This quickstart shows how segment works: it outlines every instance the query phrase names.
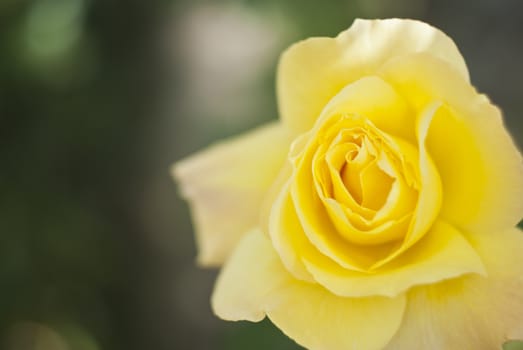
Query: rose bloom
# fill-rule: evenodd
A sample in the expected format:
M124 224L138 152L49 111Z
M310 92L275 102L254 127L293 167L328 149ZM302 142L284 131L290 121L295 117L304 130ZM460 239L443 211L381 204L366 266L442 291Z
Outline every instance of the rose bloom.
M505 340L523 338L523 234L516 226L523 214L523 159L503 125L500 110L471 86L466 65L454 42L442 32L420 21L392 19L388 20L356 20L351 27L334 38L312 38L293 45L282 55L276 75L280 120L239 137L217 144L174 165L173 173L191 206L196 230L200 265L223 266L212 297L213 311L222 319L260 321L266 316L288 336L308 349L340 350L391 349L499 349Z

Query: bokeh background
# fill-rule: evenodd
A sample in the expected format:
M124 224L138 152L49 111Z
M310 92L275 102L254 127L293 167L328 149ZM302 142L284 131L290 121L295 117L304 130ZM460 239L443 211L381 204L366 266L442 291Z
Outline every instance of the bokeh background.
M11 350L65 350L270 349L279 350L300 348L265 321L259 324L222 322L213 316L208 303L216 271L200 269L194 265L195 249L189 212L169 176L170 164L218 139L239 133L278 117L274 89L275 66L280 52L294 41L311 36L333 36L350 26L354 18L403 17L422 19L444 30L456 41L469 65L473 82L505 111L506 125L521 147L523 143L523 2L518 0L333 0L329 1L257 0L204 1L196 0L0 0L0 348Z

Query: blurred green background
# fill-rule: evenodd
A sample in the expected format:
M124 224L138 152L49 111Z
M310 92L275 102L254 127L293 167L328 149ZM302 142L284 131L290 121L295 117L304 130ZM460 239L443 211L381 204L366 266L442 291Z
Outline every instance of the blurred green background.
M469 65L473 83L504 110L507 126L521 147L523 143L523 2L516 0L357 0L347 1L277 0L185 1L163 0L0 0L0 235L0 348L9 350L192 349L299 349L266 321L259 324L221 322L210 313L209 299L216 271L198 269L194 264L195 250L189 213L169 176L169 164L220 138L231 136L277 117L274 90L274 75L278 54L290 43L309 36L335 35L349 26L354 18L405 17L422 19L444 30L457 42Z

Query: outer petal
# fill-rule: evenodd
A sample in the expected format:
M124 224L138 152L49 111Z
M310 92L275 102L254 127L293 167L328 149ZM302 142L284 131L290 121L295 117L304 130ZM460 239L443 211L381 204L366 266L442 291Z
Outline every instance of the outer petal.
M277 77L277 86L280 114L284 122L300 132L310 129L326 103L346 85L364 76L371 74L391 58L414 52L425 52L440 58L456 68L464 79L468 81L468 73L464 60L452 40L439 30L424 23L412 20L389 19L385 20L356 20L348 30L341 33L335 38L311 38L293 45L281 57Z
M334 295L317 285L296 280L284 269L268 238L259 231L253 231L244 238L224 268L218 280L212 300L214 310L220 317L231 320L247 319L253 321L260 321L266 314L286 334L300 344L311 350L357 350L380 349L391 339L401 323L405 302L404 296L393 298L374 297L370 298L343 298Z
M511 230L493 235L471 235L470 240L484 260L489 277L473 275L430 286L418 287L409 292L407 309L402 326L387 348L387 350L419 349L436 350L444 349L449 350L477 349L482 350L501 349L501 344L508 339L523 339L523 233L517 229Z
M437 111L428 130L426 146L438 170L442 182L443 198L441 216L459 227L473 232L478 230L495 232L502 228L513 227L519 222L523 208L523 160L503 124L500 111L483 95L478 94L470 84L451 66L444 61L425 54L413 54L390 62L378 73L402 95L407 96L416 109L422 110L434 101L440 101L444 104Z
M291 142L290 135L284 126L279 123L273 123L242 136L220 143L175 164L172 170L174 177L178 181L182 194L190 203L197 234L197 240L199 251L198 262L204 265L220 265L227 258L238 241L246 231L258 225L260 210L265 193L270 187L283 163Z

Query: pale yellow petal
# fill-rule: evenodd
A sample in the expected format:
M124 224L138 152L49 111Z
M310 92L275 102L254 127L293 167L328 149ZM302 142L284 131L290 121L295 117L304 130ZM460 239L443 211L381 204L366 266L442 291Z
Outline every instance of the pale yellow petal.
M217 279L211 302L214 313L222 319L234 321L245 320L256 322L260 321L266 316L266 312L276 307L278 303L278 291L286 287L292 277L284 269L268 238L258 229L254 229L244 235L231 256L223 267Z
M414 135L415 119L412 112L405 99L394 90L393 87L377 76L366 76L343 87L325 106L317 117L324 119L336 114L341 115L358 115L369 120L375 125L377 129L395 136L404 138L408 140L414 140Z
M464 60L452 40L439 30L424 23L412 20L389 19L385 20L356 20L351 27L334 38L311 38L293 45L281 56L277 76L277 90L280 114L284 122L300 132L310 129L328 101L345 86L367 75L371 75L385 63L392 58L415 52L425 52L440 58L456 68L464 79L468 80L468 73Z
M261 206L266 192L270 187L283 163L291 141L289 132L279 123L273 123L236 138L225 141L210 147L173 165L173 174L179 185L181 193L189 202L192 211L199 253L198 262L204 265L220 265L228 256L242 235L248 230L258 225Z
M473 248L463 237L461 233L451 226L443 222L437 222L426 236L406 252L384 267L375 271L365 273L343 269L327 259L320 259L316 256L312 259L304 257L306 266L317 281L336 294L344 296L356 297L374 295L380 295L393 297L407 290L413 286L423 284L429 284L467 274L485 274L484 268L480 258Z
M477 250L484 262L488 273L487 277L472 275L429 286L414 288L408 295L408 303L402 327L386 349L391 350L417 349L432 350L461 350L465 349L484 350L501 349L501 344L508 339L523 339L523 233L517 229L490 235L469 235L470 242Z
M478 94L470 84L451 66L444 61L428 55L416 54L389 62L379 74L419 110L425 109L433 101L441 101L442 105L436 112L428 129L426 145L440 175L444 195L442 205L441 214L445 219L466 230L474 231L483 230L496 232L501 228L508 228L517 224L523 212L523 161L521 155L504 126L499 109L492 105L486 96Z
M287 269L295 278L310 282L314 281L312 277L306 268L301 258L310 249L310 242L308 242L298 220L287 189L289 185L285 184L273 204L272 211L268 217L269 221L268 230L274 249L278 252L283 264Z
M336 296L319 286L302 282L291 285L282 292L279 307L267 312L268 317L287 335L301 345L310 350L381 350L388 341L395 333L400 326L405 305L405 296L401 295L394 298L377 297L359 298L345 298Z
M217 315L228 320L244 320L259 321L266 315L286 334L298 343L311 350L374 350L382 349L394 335L401 323L405 302L404 295L393 298L374 297L353 299L338 297L318 285L304 282L295 279L284 269L268 238L259 231L253 231L242 240L237 249L225 266L219 277L212 299L213 308Z

